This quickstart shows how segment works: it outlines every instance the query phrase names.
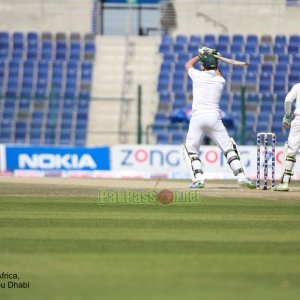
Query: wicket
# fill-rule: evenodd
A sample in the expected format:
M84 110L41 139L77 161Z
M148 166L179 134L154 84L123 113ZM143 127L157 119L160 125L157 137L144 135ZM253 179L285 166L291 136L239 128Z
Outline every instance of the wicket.
M270 136L271 138L272 146L271 159L272 157L271 164L271 172L272 170L271 179L271 184L273 189L275 186L275 155L276 139L276 135L275 133L267 132L262 132L257 134L257 175L256 188L260 190L260 183L261 175L260 177L261 161L261 141L263 137L264 149L264 160L263 164L264 170L264 184L263 189L266 190L268 189L268 158L269 154L268 149L268 140Z

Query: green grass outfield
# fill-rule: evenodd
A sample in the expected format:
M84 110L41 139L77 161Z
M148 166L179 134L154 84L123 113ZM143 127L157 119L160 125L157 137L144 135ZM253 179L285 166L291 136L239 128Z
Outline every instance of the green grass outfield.
M203 197L200 202L191 204L151 205L99 205L95 196L88 197L39 195L0 195L0 272L17 273L19 277L19 282L30 282L30 289L16 289L0 288L0 299L44 299L86 299L129 299L133 300L156 299L203 299L208 300L299 299L300 291L300 200L285 200L289 193L282 193L282 199L278 200L248 198L244 199ZM0 278L0 284L8 281ZM275 192L267 191L266 196Z

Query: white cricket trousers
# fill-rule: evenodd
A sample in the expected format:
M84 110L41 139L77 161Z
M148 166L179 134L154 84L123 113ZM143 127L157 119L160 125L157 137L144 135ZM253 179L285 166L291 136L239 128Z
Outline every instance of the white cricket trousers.
M216 111L208 112L198 111L193 113L190 122L186 140L186 147L189 152L193 152L199 154L199 149L203 139L206 134L209 137L220 147L223 152L227 151L231 144L230 138L226 129L221 119L220 113Z
M288 139L288 144L287 155L292 157L296 157L298 151L300 147L300 116L295 116L291 124L291 127Z

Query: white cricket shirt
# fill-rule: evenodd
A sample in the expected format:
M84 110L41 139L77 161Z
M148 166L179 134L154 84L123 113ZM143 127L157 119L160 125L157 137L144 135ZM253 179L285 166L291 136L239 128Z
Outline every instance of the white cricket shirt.
M296 83L298 84L295 84L287 95L285 99L285 113L289 115L291 114L291 109L293 101L296 100L296 102L294 114L296 116L300 116L300 83Z
M220 76L218 76L214 70L205 71L201 71L194 68L189 68L188 73L193 82L193 101L192 108L193 112L196 111L220 111L219 104L224 87L226 82L224 78Z

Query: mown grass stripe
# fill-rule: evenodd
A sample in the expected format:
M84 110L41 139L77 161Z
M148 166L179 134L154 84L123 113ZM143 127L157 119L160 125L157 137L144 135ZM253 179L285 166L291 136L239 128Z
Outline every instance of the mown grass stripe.
M123 240L121 239L116 241L107 239L95 240L92 241L87 239L75 240L68 240L30 239L1 238L1 244L0 253L117 253L121 254L132 253L157 253L180 254L200 253L207 254L217 253L230 254L251 254L255 253L260 254L300 254L300 241L294 242L264 242L260 241L246 242L231 241L227 242L209 241L156 241Z

